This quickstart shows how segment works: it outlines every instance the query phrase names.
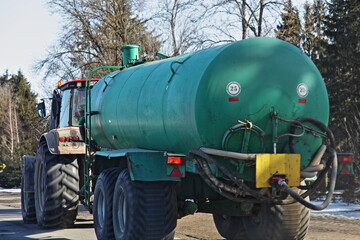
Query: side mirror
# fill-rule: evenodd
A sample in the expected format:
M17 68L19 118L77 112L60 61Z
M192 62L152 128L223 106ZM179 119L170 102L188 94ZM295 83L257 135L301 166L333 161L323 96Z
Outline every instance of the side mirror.
M39 116L44 118L46 115L46 113L45 102L42 100L43 101L37 104L38 114Z

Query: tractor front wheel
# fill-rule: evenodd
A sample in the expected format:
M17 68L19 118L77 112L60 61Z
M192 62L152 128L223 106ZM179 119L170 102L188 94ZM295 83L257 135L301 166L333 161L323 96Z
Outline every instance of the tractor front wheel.
M45 141L40 143L37 151L35 169L35 200L36 216L38 225L43 228L66 227L72 226L76 220L78 200L79 182L78 165L76 157L68 155L55 155L51 154Z

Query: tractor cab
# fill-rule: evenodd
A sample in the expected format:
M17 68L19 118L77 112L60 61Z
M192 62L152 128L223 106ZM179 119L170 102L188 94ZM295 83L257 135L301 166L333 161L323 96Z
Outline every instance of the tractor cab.
M53 91L53 95L51 99L50 125L50 129L63 128L65 127L78 126L82 125L84 120L84 115L86 100L86 94L85 89L86 79L79 79L77 80L72 80L67 82L59 81L58 84L58 88ZM39 105L38 103L39 115L45 116L45 105L43 100ZM90 79L90 86L94 85L99 79Z

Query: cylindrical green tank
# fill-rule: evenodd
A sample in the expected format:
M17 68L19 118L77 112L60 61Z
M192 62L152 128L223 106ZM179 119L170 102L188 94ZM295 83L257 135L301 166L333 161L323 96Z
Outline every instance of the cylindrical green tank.
M112 73L101 79L91 90L91 110L99 113L92 116L92 137L100 147L113 149L130 148L142 148L184 153L201 146L222 149L224 135L230 127L236 125L239 121L250 121L265 132L265 137L261 148L256 140L250 143L249 152L273 152L273 125L272 113L276 112L279 117L292 120L302 117L311 117L327 124L329 113L328 95L322 77L314 64L299 48L280 40L272 38L252 38L175 57L136 66ZM289 125L281 121L278 125L278 135L289 132ZM285 143L280 141L277 149L282 149ZM241 147L241 137L232 139L238 141ZM311 141L303 145L312 146ZM317 146L320 144L314 140Z

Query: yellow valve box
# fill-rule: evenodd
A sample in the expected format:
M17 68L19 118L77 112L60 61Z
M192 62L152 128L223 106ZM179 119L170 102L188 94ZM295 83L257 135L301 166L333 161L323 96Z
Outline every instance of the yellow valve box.
M286 174L286 178L289 186L300 186L300 161L301 157L300 154L257 154L256 157L256 187L258 188L271 187L269 181L275 173L282 174Z

